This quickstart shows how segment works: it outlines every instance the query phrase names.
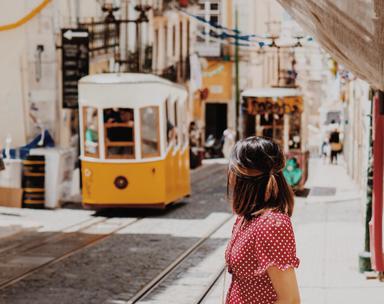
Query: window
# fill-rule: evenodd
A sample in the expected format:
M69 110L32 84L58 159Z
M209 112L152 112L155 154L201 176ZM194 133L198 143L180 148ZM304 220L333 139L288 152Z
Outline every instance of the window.
M174 138L175 136L175 144L177 147L178 143L178 139L179 141L178 134L178 128L179 124L178 119L178 103L176 100L174 103L174 121L175 133Z
M149 106L140 109L141 133L141 144L142 156L143 158L150 157L155 157L160 155L159 122L159 108L156 106Z
M181 147L184 148L187 143L187 116L186 103L182 103L181 106L181 143Z
M168 29L166 25L164 28L164 45L163 62L163 68L166 68L168 63L167 64L168 56Z
M211 24L218 24L219 18L219 16L217 15L212 15L211 14L210 19Z
M184 77L184 68L183 64L184 58L183 41L183 25L182 21L180 21L179 26L179 58L180 66L179 64L180 70L180 76L183 77Z
M98 124L98 112L97 108L91 107L83 107L83 130L84 140L83 138L84 144L84 155L92 157L99 157L99 147Z
M134 129L134 113L133 109L125 108L109 108L104 110L105 150L106 158L135 158Z
M219 0L199 0L200 5L197 14L200 18L207 22L198 22L197 29L196 41L196 45L193 49L202 57L220 57L222 53L223 48L221 42L214 38L220 34L220 29L215 29L209 24L220 24L224 21L221 20L221 4Z
M172 29L172 34L173 48L172 53L173 51L173 56L176 56L176 26L173 26Z
M159 69L159 48L160 50L159 43L159 31L157 28L155 31L155 45L154 60L154 64L153 64L155 72L157 73Z
M168 98L165 102L165 117L166 115L165 124L166 135L167 143L167 148L170 144L172 139L172 134L174 126L173 125L170 120L169 109L169 100Z
M218 10L219 8L219 7L218 3L211 3L210 5L210 9L213 10Z

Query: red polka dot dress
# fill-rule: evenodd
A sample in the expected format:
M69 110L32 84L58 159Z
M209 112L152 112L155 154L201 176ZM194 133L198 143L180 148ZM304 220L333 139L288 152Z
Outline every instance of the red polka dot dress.
M285 270L292 267L297 268L299 265L299 260L296 256L296 247L294 235L291 222L289 216L276 211L269 210L263 214L248 221L244 220L243 217L238 217L234 226L232 236L227 248L225 255L228 270L232 275L232 281L228 291L226 304L274 304L277 300L277 295L273 288L272 283L267 273L267 269L271 266L275 266L282 270Z

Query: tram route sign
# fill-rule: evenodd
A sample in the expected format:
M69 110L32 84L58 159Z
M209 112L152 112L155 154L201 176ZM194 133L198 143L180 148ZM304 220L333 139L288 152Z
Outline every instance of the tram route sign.
M82 77L89 74L89 31L82 29L62 29L61 33L62 41L62 96L63 108L78 108L78 80Z

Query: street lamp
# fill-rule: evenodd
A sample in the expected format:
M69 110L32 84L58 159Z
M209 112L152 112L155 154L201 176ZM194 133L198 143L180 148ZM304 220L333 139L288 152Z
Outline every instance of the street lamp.
M149 19L147 15L148 11L152 8L150 7L152 6L139 4L135 6L135 10L140 13L138 17L135 21L136 25L136 46L137 58L138 68L140 72L141 62L141 48L142 42L141 37L142 39L141 27L141 23L148 23Z
M136 51L131 54L130 52L127 54L125 59L121 59L120 53L116 54L116 61L120 64L127 64L127 71L131 71L140 72L141 70L141 51L142 42L141 39L141 24L149 22L148 14L147 16L148 11L152 9L151 5L137 4L134 8L138 13L138 17L135 19L124 19L116 20L116 24L125 24L134 23L136 26ZM128 38L126 42L128 45ZM133 63L133 67L131 66Z

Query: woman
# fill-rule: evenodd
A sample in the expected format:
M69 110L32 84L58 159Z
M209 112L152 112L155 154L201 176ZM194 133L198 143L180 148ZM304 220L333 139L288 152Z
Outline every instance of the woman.
M330 163L333 164L335 159L336 166L337 164L337 156L339 152L340 152L342 147L340 141L339 131L336 129L335 129L331 132L330 136L329 141L331 148L330 159Z
M292 214L294 202L293 193L284 178L282 171L285 165L285 158L279 146L271 140L259 137L251 137L240 141L233 148L230 160L228 175L228 194L233 210L238 216L233 228L232 237L228 245L225 256L228 270L232 275L232 281L227 296L226 304L300 304L300 297L294 268L299 267L299 260L296 256L295 240L290 218Z

